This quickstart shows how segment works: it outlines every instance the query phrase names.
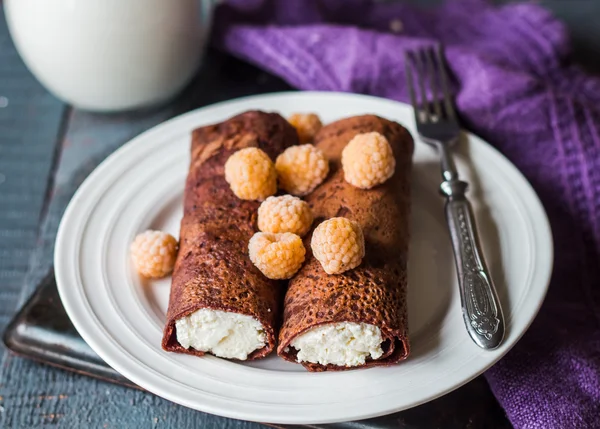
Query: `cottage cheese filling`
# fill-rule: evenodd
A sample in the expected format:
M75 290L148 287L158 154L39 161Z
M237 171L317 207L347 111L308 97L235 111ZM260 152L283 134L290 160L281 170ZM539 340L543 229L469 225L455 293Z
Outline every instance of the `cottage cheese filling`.
M378 359L384 354L381 345L383 341L380 329L376 326L364 323L354 323L342 322L316 326L297 337L289 344L297 350L297 361L316 363L324 365L331 364L348 367L362 365L369 356L373 359Z
M176 321L176 332L177 340L182 347L187 348L191 347L199 351L209 352L219 357L246 360L250 353L265 346L266 342L266 336L262 324L253 317L230 312L207 309L201 309Z

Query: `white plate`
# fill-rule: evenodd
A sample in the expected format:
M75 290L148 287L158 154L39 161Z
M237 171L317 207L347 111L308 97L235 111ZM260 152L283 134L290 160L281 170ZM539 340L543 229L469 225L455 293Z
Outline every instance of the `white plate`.
M209 356L203 358L164 352L160 346L167 305L170 280L142 281L131 268L127 248L137 233L149 228L165 230L178 237L184 182L187 173L190 131L196 127L221 121L249 109L276 111L285 116L298 111L317 112L325 122L357 114L372 113L403 123L414 135L413 116L408 105L372 97L333 93L305 92L255 96L214 105L185 114L145 132L114 153L91 174L73 198L60 225L55 252L55 268L61 299L73 323L86 342L113 368L143 388L179 404L218 415L247 420L295 424L346 421L377 416L409 408L441 396L471 380L495 363L515 344L533 320L545 296L552 268L552 239L547 217L534 191L517 169L491 146L471 134L457 151L459 173L472 184L470 192L484 247L484 251L503 304L507 323L506 342L496 351L483 351L471 341L464 328L451 249L443 215L443 201L437 191L440 180L436 153L423 143L417 143L414 159L413 216L409 271L409 321L412 352L408 360L392 367L340 372L310 374L302 366L286 362L276 356L250 363L235 363Z

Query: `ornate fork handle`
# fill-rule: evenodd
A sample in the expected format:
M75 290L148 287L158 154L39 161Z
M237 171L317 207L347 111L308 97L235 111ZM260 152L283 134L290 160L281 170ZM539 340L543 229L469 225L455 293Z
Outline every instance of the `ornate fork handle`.
M486 349L493 349L499 346L504 336L505 329L503 316L499 300L483 258L471 206L465 195L468 183L454 179L444 181L441 185L441 192L447 197L445 211L452 241L459 282L463 316L468 333L479 346Z

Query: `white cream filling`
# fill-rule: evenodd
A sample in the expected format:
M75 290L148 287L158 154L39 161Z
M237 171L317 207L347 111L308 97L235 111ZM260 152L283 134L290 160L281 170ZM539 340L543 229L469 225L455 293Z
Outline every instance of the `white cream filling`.
M201 309L176 321L176 332L177 340L182 347L187 348L191 347L199 351L208 352L220 357L246 360L250 353L265 346L266 342L266 336L263 325L253 317L230 312L207 309Z
M331 364L348 367L361 365L365 363L366 358L377 359L383 355L382 345L383 341L380 329L376 326L364 323L354 323L342 322L322 325L313 328L298 336L289 344L297 350L297 361L316 363L324 365Z

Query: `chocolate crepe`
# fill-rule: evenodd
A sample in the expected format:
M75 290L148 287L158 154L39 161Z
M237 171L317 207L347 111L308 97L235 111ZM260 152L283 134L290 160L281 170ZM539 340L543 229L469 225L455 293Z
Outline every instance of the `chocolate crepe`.
M331 163L330 175L306 200L311 207L316 220L314 226L325 219L341 216L357 221L364 231L366 251L361 266L338 275L327 275L310 251L310 235L306 240L307 262L290 283L284 302L284 321L279 337L278 355L295 363L297 351L289 344L295 337L309 329L322 324L337 322L367 323L379 327L382 333L384 355L378 360L367 360L363 367L392 364L408 357L406 296L407 288L407 258L409 238L410 186L413 146L413 140L407 130L398 124L373 115L367 115L340 120L322 128L315 138L315 145L324 151ZM375 131L383 134L391 145L396 161L395 173L388 181L369 190L359 189L345 182L341 165L341 153L346 144L357 134ZM356 368L302 362L309 371L339 370Z
M262 358L274 350L280 314L281 300L285 285L278 281L268 279L251 263L247 251L248 241L254 233L259 202L240 200L234 195L224 177L224 165L229 156L237 150L248 147L260 147L274 160L287 146L299 144L296 130L280 115L251 111L232 118L222 123L196 129L192 134L191 162L185 188L183 217L180 232L180 247L173 274L166 325L162 342L164 350L202 356L204 352L183 348L176 340L175 321L202 308L233 312L251 316L260 321L265 329L268 345L249 354L248 359Z

